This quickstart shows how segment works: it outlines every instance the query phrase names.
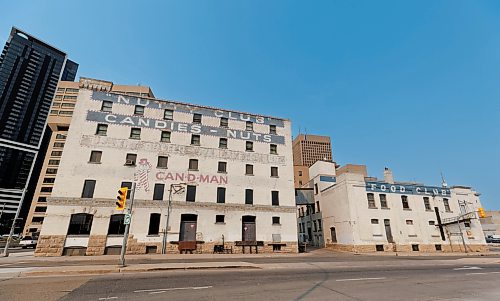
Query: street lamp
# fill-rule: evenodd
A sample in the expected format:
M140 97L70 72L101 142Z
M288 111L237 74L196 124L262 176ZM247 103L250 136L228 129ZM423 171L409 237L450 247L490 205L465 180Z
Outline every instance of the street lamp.
M167 214L164 232L162 244L162 254L166 254L167 241L167 237L169 224L169 220L171 213L172 194L176 194L181 193L184 191L184 185L188 185L185 183L172 183L171 185L170 183L169 195L167 207Z

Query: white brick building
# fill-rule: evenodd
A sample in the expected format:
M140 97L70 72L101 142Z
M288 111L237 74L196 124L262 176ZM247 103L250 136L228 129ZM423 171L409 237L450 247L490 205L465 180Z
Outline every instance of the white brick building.
M167 252L178 252L184 241L196 244L196 252L213 252L217 245L235 252L252 251L266 252L281 251L296 252L297 242L296 211L293 190L293 172L290 121L278 118L255 115L176 102L134 97L125 95L92 91L82 89L79 93L63 153L41 233L36 256L56 256L73 253L92 255L117 253L123 235L123 211L115 210L115 197L120 186L130 186L135 179L137 184L127 253L160 253L163 246L162 242L165 232L169 191L174 183L171 201L172 206L167 234ZM183 191L174 193L181 186Z
M347 165L336 170L333 163L318 161L309 170L311 180L308 187L313 190L309 205L300 206L298 224L301 239L313 245L330 248L336 250L360 252L387 251L464 252L464 243L468 251L486 251L486 245L480 222L477 218L477 211L481 206L478 193L469 187L455 186L450 188L426 186L422 184L394 181L391 171L386 168L384 181L367 176L366 166L354 165Z

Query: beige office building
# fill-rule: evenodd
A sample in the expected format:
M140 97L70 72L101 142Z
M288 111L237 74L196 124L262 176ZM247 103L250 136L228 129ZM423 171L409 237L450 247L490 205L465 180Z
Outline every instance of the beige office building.
M59 82L48 119L48 126L52 132L49 144L34 196L31 205L24 230L24 235L33 235L37 236L40 232L45 216L47 208L47 197L51 196L52 191L61 157L63 152L66 138L79 91L82 88L100 91L108 91L123 93L135 96L141 96L154 97L153 93L149 87L145 86L113 85L113 82L81 77L79 82L61 81Z
M309 167L313 165L315 162L320 161L333 162L332 155L332 150L330 137L324 136L300 134L293 141L293 153L294 175L294 184L295 188L303 187L309 180Z

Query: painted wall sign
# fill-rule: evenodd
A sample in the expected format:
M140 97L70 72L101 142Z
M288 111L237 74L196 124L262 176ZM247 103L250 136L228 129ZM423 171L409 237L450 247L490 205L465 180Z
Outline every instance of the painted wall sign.
M186 104L174 103L162 100L158 100L146 99L138 97L109 93L98 91L93 91L92 96L93 100L101 101L105 100L123 104L134 105L141 105L149 108L158 109L170 109L177 112L190 113L197 113L204 116L217 117L224 117L235 120L244 121L251 121L258 124L275 125L278 127L284 127L284 122L280 119L236 112L194 106Z
M227 184L228 182L227 176L218 175L198 174L180 172L166 172L160 171L156 173L156 178L157 180L166 182L171 181L192 182L212 184L222 185L223 184Z
M451 191L449 188L435 187L429 186L407 185L393 184L378 182L366 182L366 191L380 192L391 193L408 194L423 195L434 196L451 197Z
M115 114L97 111L87 111L87 121L91 121L110 124L116 124L133 127L151 128L161 130L168 130L176 132L181 132L229 138L250 141L279 144L284 144L284 136L257 133L253 132L230 129L208 126L197 124L185 123L165 120Z
M81 136L80 145L87 147L98 147L120 149L125 149L148 152L153 152L159 155L168 155L195 156L201 158L219 159L231 161L236 161L252 163L258 163L278 165L282 166L286 165L285 156L238 151L226 149L220 149L182 145L167 143L150 142L130 139L119 139L105 136L87 135Z

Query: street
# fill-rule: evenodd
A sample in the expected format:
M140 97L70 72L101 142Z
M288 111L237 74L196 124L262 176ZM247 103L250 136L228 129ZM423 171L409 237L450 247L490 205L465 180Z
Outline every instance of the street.
M280 257L258 256L230 260L255 263L255 268L207 269L183 270L120 274L68 276L18 277L0 279L0 300L162 300L437 300L500 300L500 260L498 256L478 257L454 256L425 256L405 257L340 254L319 252L302 256L297 255ZM183 259L177 257L173 259L155 259L163 262L188 261L194 265L198 262L227 260L223 257L205 258L187 257ZM2 268L21 268L30 262L24 259L17 265L9 265ZM75 258L74 264L82 261Z

